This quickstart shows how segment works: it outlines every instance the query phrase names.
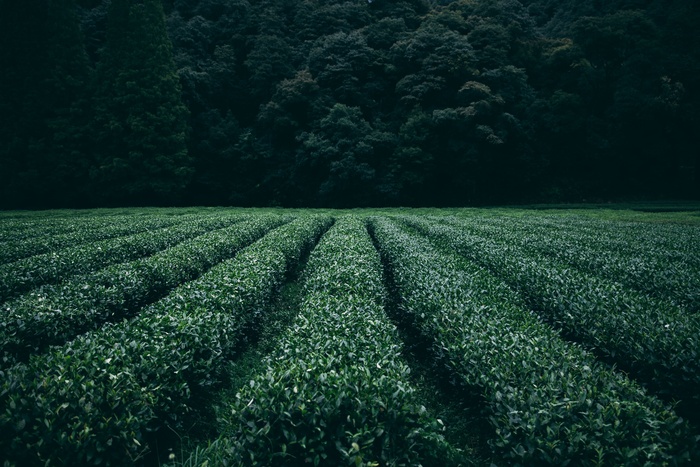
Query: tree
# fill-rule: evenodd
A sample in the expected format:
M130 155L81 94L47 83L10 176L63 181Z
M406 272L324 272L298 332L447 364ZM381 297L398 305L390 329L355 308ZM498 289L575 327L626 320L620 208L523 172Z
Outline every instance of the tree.
M396 85L396 91L403 103L410 107L418 105L428 108L432 108L448 105L454 100L455 94L461 83L474 72L473 66L475 61L473 48L466 37L448 29L444 26L436 23L428 23L405 39L396 42L392 48L393 62L401 78Z
M245 65L250 76L249 83L249 91L257 98L263 101L269 99L276 84L282 80L294 76L292 50L286 42L278 37L266 35L260 35L255 38L254 46L246 58Z
M0 190L0 206L49 207L76 203L77 184L86 174L81 170L84 151L81 141L84 137L90 72L74 3L70 0L33 0L26 2L0 1L0 66Z
M700 10L684 0L302 0L0 0L0 206L37 206L93 204L171 204L176 202L295 205L341 205L378 203L434 205L530 200L538 192L548 201L698 195L700 96L700 36L694 33Z
M376 76L378 57L376 52L368 46L364 37L358 31L348 33L341 32L319 38L310 52L308 58L309 69L321 87L330 90L337 101L350 106L361 106L365 108L372 106L378 101L382 91L376 88L376 84L380 81Z
M251 188L260 181L251 153L241 148L240 142L245 136L236 120L230 112L223 114L214 108L198 115L192 119L193 131L199 137L190 150L195 154L194 167L195 171L187 198L197 204L219 204L223 202L239 205L250 203L248 196Z
M433 123L431 117L426 112L414 110L402 125L398 133L398 143L391 160L391 168L390 177L396 186L397 198L410 205L432 205L436 197L432 191L435 178L435 160L432 152L428 146L431 133L433 129Z
M98 70L99 85L95 105L96 154L91 176L100 200L107 203L138 203L172 204L177 202L191 176L191 162L186 150L187 109L182 103L180 85L173 60L171 44L166 32L163 9L159 0L113 0L110 7L106 46Z
M321 206L343 207L366 206L376 203L377 167L384 155L381 150L387 139L387 135L373 128L364 118L359 108L336 104L320 122L316 131L301 134L300 139L302 145L297 157L297 175L309 189L308 195L310 204Z

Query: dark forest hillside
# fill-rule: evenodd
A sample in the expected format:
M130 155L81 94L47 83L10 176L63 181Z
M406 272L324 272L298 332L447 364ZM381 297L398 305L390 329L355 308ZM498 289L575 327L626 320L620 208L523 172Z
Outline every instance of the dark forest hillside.
M309 206L458 205L553 201L588 201L700 197L700 38L693 27L700 22L700 6L692 0L459 0L455 1L385 0L0 0L0 207L206 204Z

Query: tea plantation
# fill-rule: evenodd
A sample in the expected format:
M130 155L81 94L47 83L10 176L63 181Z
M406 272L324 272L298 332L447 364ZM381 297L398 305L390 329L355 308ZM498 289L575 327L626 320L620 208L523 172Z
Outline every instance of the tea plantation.
M651 465L700 465L700 211L689 205L683 213L590 209L397 209L393 210L137 209L0 213L0 466L160 465L209 466L268 466Z

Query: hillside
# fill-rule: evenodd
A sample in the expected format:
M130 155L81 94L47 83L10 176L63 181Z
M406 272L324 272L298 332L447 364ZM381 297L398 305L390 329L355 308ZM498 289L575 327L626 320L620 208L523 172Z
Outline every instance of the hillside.
M700 40L694 32L700 13L695 2L680 0L561 1L557 0L461 0L455 1L367 0L75 0L14 2L1 0L0 12L0 63L0 207L214 204L269 206L452 206L507 203L699 198L700 110Z

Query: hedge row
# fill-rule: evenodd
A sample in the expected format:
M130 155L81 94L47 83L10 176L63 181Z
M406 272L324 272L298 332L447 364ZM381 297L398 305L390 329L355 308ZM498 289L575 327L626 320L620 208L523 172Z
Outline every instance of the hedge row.
M171 216L151 216L144 218L130 219L122 218L114 219L108 217L76 221L76 229L63 233L62 229L54 226L54 231L49 226L45 234L28 238L14 239L2 242L0 246L0 264L4 264L24 258L49 252L53 252L75 246L92 242L139 233L144 231L168 227L180 223L181 219ZM45 223L51 225L47 220Z
M229 432L206 449L196 453L196 460L190 459L187 464L284 466L289 465L435 465L466 460L443 440L437 420L431 419L420 404L408 378L409 369L401 357L401 346L396 329L384 314L384 294L381 263L363 222L354 216L339 219L312 253L305 271L303 299L299 315L276 349L261 365L261 371L237 395L229 421Z
M620 373L610 371L578 346L563 341L555 331L540 322L505 284L480 267L457 256L436 249L428 240L409 233L390 220L376 217L372 225L380 250L392 273L400 298L399 308L430 344L438 364L460 384L480 393L485 401L495 433L491 442L496 460L524 465L634 465L686 463L697 459L697 447L688 427L673 411Z
M697 268L700 264L700 231L696 226L645 222L631 222L602 220L586 217L545 215L516 217L510 216L476 216L466 221L470 225L474 225L474 218L478 218L477 224L500 226L506 225L520 230L541 229L549 232L556 237L568 237L573 236L594 247L613 252L625 251L632 255L647 257L652 256L663 260L685 264Z
M66 234L79 231L88 228L116 223L133 222L133 216L125 215L76 215L75 210L66 215L55 214L61 211L50 211L26 213L29 217L25 216L13 217L10 211L0 212L0 242L23 240L30 240L35 238Z
M114 265L90 275L78 277L59 285L49 285L2 305L0 316L0 368L4 368L23 360L51 345L61 344L108 321L116 321L135 314L138 309L164 295L179 284L195 279L215 264L234 256L236 252L282 223L283 219L277 216L259 216L230 227L209 232L151 256L128 263Z
M200 218L192 221L166 228L143 232L129 236L99 241L50 253L30 257L0 266L0 302L18 295L40 285L60 282L71 276L85 274L110 265L132 260L156 253L183 241L211 230L224 227L238 221L238 217L217 216Z
M649 230L656 231L653 225L636 225L634 230L614 232L604 224L596 223L600 228L587 235L579 229L555 229L544 227L537 220L523 219L514 222L509 218L487 218L482 222L462 221L455 224L462 229L466 229L480 236L486 236L538 254L543 254L592 274L644 292L654 297L671 300L692 312L700 312L700 265L688 260L700 258L700 244L688 247L684 253L680 253L676 244L672 249L659 245L644 244L643 255L634 246L640 243L639 236L641 232Z
M227 358L245 337L243 331L257 315L265 310L288 270L329 224L328 218L307 217L278 228L242 251L233 259L219 264L197 280L182 285L165 298L142 311L136 318L84 334L63 347L32 357L26 365L18 365L5 372L0 393L0 407L6 408L0 415L0 450L12 465L56 464L61 465L132 465L152 450L166 451L168 446L158 443L158 432L185 431L187 415L195 409L192 393L200 393L218 381L223 359Z
M700 385L700 316L616 284L568 267L541 255L528 252L524 249L467 233L463 228L439 225L426 219L407 217L407 221L438 242L451 248L492 271L520 293L530 308L537 311L541 319L561 330L565 336L581 343L606 360L616 363L658 394L680 400L689 411L700 407L700 394L697 390Z
M700 260L697 256L698 245L700 244L700 231L697 226L673 223L631 222L599 220L587 218L571 217L566 219L561 218L548 223L550 225L555 224L564 226L566 230L579 232L594 240L613 247L617 246L643 254L648 250L657 251L671 259L685 259L700 265ZM627 243L630 237L634 238L634 243Z
M643 256L644 260L651 259L663 262L673 262L689 267L697 267L697 259L698 247L694 242L694 228L685 225L614 221L587 218L548 216L518 217L514 218L503 216L479 216L479 221L475 223L469 220L452 217L449 222L467 228L475 233L491 236L501 233L508 235L519 233L536 235L548 239L556 239L565 242L574 242L588 250L597 250L607 255L617 255L625 257L638 257Z

